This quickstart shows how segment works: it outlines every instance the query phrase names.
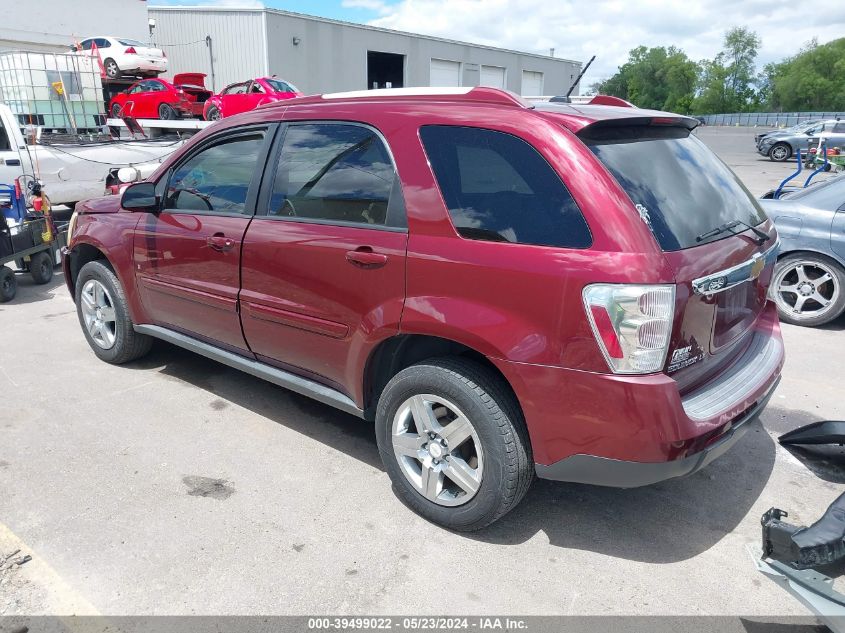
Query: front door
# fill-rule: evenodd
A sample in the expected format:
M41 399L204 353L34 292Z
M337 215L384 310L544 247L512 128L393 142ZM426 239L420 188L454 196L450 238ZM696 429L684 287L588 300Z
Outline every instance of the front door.
M266 127L233 129L209 139L179 163L164 177L167 181L160 214L146 214L135 234L135 262L142 302L154 323L193 335L236 351L249 353L241 332L238 311L239 272L242 240L254 213L259 181L271 135Z
M257 214L244 237L241 299L243 331L253 352L261 360L296 371L355 396L364 359L375 342L397 333L404 299L407 230L401 192L390 156L378 133L362 125L342 123L300 123L287 125L277 163Z

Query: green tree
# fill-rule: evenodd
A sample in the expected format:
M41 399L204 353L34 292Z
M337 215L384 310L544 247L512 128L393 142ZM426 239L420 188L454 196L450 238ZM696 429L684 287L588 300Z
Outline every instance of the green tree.
M758 105L757 92L755 88L758 78L755 73L755 62L760 44L760 40L756 33L744 27L735 27L726 32L723 44L723 50L718 53L714 59L702 62L702 73L699 94L694 104L695 111L702 113L719 113L749 111Z
M612 77L593 86L596 92L617 96L629 100L639 107L689 113L692 105L695 89L698 82L699 68L697 64L689 59L683 51L674 47L657 47L649 48L641 46L630 51L628 61L620 67Z
M779 63L767 65L765 72L770 86L770 103L773 108L783 111L838 111L845 110L845 38L841 38L819 46L816 41L812 41L797 54Z

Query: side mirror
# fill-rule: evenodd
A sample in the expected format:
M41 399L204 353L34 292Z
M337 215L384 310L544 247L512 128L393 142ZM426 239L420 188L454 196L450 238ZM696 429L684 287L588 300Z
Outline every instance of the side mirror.
M148 212L155 213L160 210L160 200L155 191L155 183L147 182L140 182L132 184L124 190L121 200L121 205L124 209L135 212Z

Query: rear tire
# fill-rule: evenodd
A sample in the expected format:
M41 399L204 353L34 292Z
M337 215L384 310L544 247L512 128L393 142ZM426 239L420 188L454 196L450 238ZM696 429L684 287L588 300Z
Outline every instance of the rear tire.
M819 253L791 253L780 259L775 266L771 287L771 294L777 307L780 318L783 322L802 326L813 327L825 324L839 317L845 310L845 270L834 260Z
M173 107L166 103L160 104L158 110L160 120L174 120L178 118L177 114Z
M31 256L29 265L30 273L35 284L46 284L52 279L54 270L52 258L50 252L42 251Z
M104 62L104 66L106 74L110 79L116 79L120 77L121 73L120 69L116 63L112 58L107 58Z
M6 266L0 265L0 303L4 303L13 300L16 294L17 284L15 274L11 269Z
M140 358L149 352L153 341L150 337L135 332L129 313L127 300L120 282L110 267L102 259L86 263L80 271L75 284L75 295L78 317L87 341L97 357L106 362L113 364L121 364ZM94 318L98 314L102 318Z
M424 361L406 368L391 379L380 397L376 414L376 433L381 458L398 494L405 503L426 519L450 529L461 531L475 531L493 523L517 505L524 496L534 478L534 467L528 435L518 402L506 383L489 368L459 356ZM455 430L455 422L461 422L462 431Z

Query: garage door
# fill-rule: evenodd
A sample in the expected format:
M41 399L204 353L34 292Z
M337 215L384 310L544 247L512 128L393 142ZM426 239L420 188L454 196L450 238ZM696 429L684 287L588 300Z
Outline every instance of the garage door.
M543 79L543 73L534 71L522 71L522 87L521 94L525 96L540 96L544 94Z
M430 74L430 86L444 86L457 87L461 86L461 66L460 62L438 59L431 59Z
M480 85L505 89L505 67L489 66L482 65L480 72Z

